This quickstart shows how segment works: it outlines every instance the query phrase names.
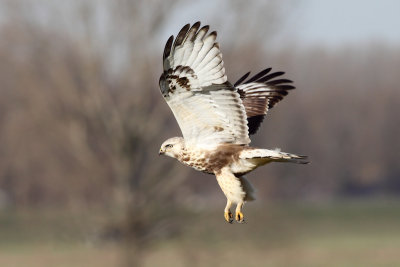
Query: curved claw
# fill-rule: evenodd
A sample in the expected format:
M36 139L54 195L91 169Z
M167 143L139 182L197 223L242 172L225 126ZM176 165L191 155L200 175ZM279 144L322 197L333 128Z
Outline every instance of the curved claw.
M244 223L244 216L242 212L241 211L242 207L244 203L245 202L241 202L237 204L236 210L236 214L235 218L238 223Z
M227 222L231 224L233 221L233 215L229 209L227 212L224 212L224 217Z
M225 220L229 223L232 223L233 221L233 215L230 210L230 208L232 204L232 202L228 199L227 198L227 203L225 208L224 211L224 216Z
M242 212L241 211L237 211L236 214L235 218L238 223L244 223L244 216Z

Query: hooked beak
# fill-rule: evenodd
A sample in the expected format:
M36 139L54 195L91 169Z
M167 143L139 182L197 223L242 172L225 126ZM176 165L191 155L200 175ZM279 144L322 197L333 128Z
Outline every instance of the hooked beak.
M161 155L165 154L163 153L165 152L160 149L158 154Z

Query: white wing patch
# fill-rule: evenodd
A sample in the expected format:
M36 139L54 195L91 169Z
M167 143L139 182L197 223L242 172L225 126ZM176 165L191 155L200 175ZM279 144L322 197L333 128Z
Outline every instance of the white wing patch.
M249 144L248 130L245 110L239 95L234 87L228 82L223 65L222 55L216 42L216 33L213 32L206 36L208 29L208 25L199 30L200 23L195 23L190 29L188 24L182 29L172 45L173 37L168 40L164 53L164 71L160 79L160 88L163 95L175 116L180 127L185 141L203 145L214 145L222 143Z
M242 106L238 95L235 91L223 89L224 90L210 90L206 92L187 91L183 88L178 86L172 97L167 97L167 102L173 112L182 132L185 142L206 145L213 145L222 143L249 144L247 125L243 123L246 119L244 114L244 110Z

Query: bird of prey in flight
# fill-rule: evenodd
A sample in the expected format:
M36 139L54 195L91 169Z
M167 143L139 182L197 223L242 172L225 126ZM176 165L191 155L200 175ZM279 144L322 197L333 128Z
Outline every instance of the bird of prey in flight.
M228 81L225 70L221 52L216 39L217 35L215 31L208 33L209 25L200 28L200 22L196 22L191 27L188 23L180 31L175 39L171 35L166 44L163 55L163 72L159 81L161 93L172 111L182 132L183 137L174 137L167 140L162 144L159 153L167 155L196 170L215 175L218 183L227 199L224 215L226 221L232 223L234 218L238 222L244 222L242 207L244 203L255 199L255 193L253 187L244 175L261 166L271 162L277 162L308 163L306 157L283 152L278 149L273 150L251 147L249 135L255 134L268 111L294 88L291 80L282 79L283 72L271 72L271 68L266 69L246 80L250 73L246 74L233 84ZM236 204L235 217L230 210L232 204Z

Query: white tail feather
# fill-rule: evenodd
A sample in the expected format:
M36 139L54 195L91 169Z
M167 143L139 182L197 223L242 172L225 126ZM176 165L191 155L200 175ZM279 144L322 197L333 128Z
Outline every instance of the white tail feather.
M309 163L306 156L298 155L279 151L281 150L279 149L272 150L266 149L248 149L250 150L246 150L242 151L239 157L242 159L250 159L262 164L262 165L271 162L288 162L301 164L305 164Z

